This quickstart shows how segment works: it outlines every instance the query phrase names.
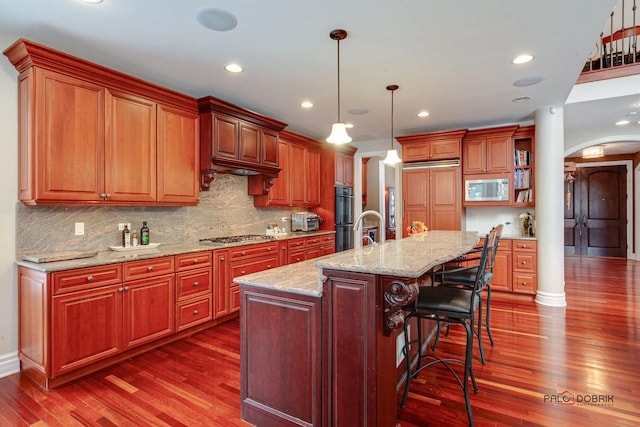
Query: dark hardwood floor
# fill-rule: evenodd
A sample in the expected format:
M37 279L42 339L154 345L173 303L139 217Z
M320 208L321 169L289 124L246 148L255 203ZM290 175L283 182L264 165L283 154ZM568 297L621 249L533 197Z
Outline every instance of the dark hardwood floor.
M471 397L476 426L637 426L640 422L640 263L617 259L567 257L565 263L567 309L543 307L531 302L493 298L492 327L496 346L492 348L485 339L487 365L480 365L476 345L474 365L480 393ZM18 374L0 379L0 426L247 426L240 419L239 384L239 321L235 320L124 362L46 393ZM462 393L446 369L434 367L422 372L418 380L413 381L406 409L398 409L398 425L403 427L422 426L466 426L467 422ZM442 338L437 353L459 356L463 350L462 331L452 328L450 335Z

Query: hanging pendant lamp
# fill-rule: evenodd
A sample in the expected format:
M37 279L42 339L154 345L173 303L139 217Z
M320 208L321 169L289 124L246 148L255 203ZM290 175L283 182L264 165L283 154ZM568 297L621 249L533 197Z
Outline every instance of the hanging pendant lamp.
M399 157L397 150L393 148L393 143L394 139L393 132L393 117L394 117L393 113L394 109L393 96L394 91L400 87L397 85L390 85L385 88L391 92L391 149L387 151L387 155L383 161L383 163L390 165L394 165L402 161Z
M335 144L342 144L351 142L352 138L347 133L345 123L341 122L340 115L340 40L344 40L347 36L347 32L341 29L337 29L330 32L330 38L337 41L337 54L338 62L337 60L338 94L338 121L332 125L332 130L330 136L326 140L327 142Z

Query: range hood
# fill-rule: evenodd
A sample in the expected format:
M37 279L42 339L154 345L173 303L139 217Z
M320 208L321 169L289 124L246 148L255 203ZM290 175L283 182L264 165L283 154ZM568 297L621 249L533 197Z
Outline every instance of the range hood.
M266 181L272 182L280 171L278 155L278 134L286 127L286 123L275 120L211 96L198 99L198 104L200 119L200 153L201 189L205 191L209 189L209 184L215 177L216 173L228 173L245 176L252 175L263 175Z

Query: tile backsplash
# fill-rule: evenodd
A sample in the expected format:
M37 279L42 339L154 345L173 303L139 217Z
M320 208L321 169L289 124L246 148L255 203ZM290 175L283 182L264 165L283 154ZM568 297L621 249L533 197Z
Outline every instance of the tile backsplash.
M198 238L243 234L264 234L268 224L274 222L283 227L282 218L302 209L258 208L253 207L253 196L247 195L247 177L219 173L209 192L200 192L201 201L197 207L141 207L89 206L75 207L53 206L25 206L19 201L16 206L16 252L18 256L28 252L81 251L107 251L109 246L121 244L121 235L118 229L118 223L131 223L132 230L140 230L143 221L147 221L150 230L151 242L166 243L180 243L197 242ZM85 234L81 236L74 236L75 222L84 222ZM290 231L290 222L286 222L286 228Z

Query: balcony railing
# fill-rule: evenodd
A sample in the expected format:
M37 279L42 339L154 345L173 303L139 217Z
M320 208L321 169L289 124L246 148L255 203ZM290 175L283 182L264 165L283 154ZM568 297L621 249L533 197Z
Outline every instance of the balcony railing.
M581 83L625 76L640 74L640 47L637 42L640 35L640 22L636 20L636 0L630 1L621 0L619 4L621 7L617 14L612 10L610 17L610 22L607 29L603 31L582 71L577 83Z

